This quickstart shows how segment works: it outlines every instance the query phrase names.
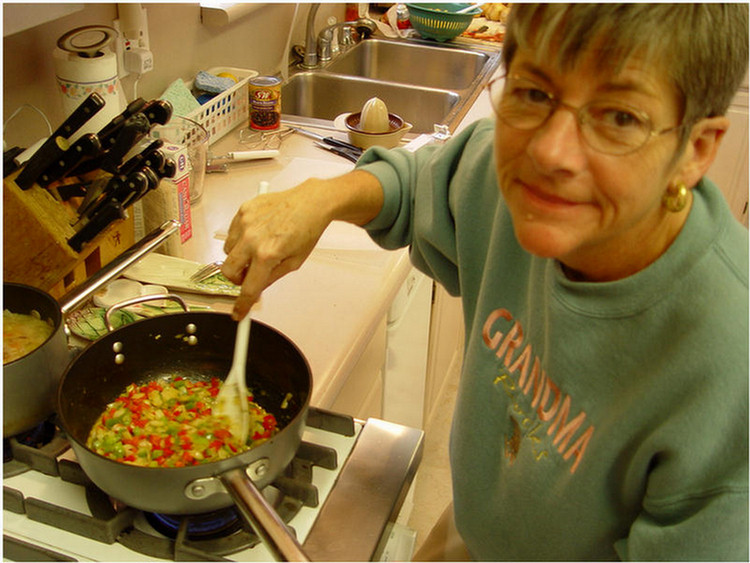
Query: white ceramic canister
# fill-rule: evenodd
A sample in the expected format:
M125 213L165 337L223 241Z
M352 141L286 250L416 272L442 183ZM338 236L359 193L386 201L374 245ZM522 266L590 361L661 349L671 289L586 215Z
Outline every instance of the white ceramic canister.
M97 92L104 98L106 105L75 134L71 137L72 141L86 133L99 131L113 118L121 113L125 105L125 100L118 77L117 56L108 46L118 33L111 27L98 25L80 27L70 31L59 38L53 54L58 91L65 117L69 116L92 92Z

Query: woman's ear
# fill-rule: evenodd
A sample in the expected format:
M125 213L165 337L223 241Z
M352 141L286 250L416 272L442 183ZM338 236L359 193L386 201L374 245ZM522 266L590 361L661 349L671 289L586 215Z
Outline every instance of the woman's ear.
M685 151L681 159L682 163L677 172L680 179L687 187L691 188L695 186L705 174L713 162L722 139L729 126L729 118L722 116L702 119L693 126Z

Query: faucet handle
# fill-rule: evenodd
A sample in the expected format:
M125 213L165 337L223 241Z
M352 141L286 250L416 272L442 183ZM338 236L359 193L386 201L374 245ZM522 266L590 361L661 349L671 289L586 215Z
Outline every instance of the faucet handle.
M339 45L342 50L345 50L353 45L357 43L358 36L357 32L353 26L349 25L346 25L339 29Z

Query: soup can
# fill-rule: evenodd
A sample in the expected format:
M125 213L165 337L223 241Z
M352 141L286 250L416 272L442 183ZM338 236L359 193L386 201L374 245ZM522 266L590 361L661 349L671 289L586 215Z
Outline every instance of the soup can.
M259 76L249 80L249 125L252 129L261 130L269 130L279 128L281 119L281 81L278 77L264 76Z

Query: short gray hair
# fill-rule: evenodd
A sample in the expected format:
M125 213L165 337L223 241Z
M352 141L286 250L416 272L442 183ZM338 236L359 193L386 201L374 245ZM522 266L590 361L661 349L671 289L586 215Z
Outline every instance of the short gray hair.
M533 47L542 57L553 53L555 63L561 69L570 68L591 45L605 49L599 63L603 69L612 65L619 69L634 52L658 65L659 71L667 73L681 98L682 103L683 137L686 141L690 126L701 118L724 115L748 69L748 4L691 3L687 4L603 4L514 4L508 20L503 55L504 67L508 70L518 48Z

